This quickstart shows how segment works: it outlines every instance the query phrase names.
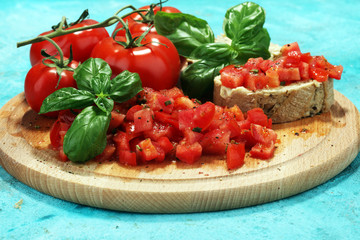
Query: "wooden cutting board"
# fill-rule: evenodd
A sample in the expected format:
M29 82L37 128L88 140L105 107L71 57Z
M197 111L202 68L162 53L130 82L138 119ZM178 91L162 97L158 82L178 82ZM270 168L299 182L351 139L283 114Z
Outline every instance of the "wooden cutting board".
M7 172L25 184L46 194L72 202L102 208L125 211L151 213L167 213L198 212L230 209L264 203L284 198L312 188L332 178L348 166L356 158L360 148L360 119L358 110L346 97L335 91L335 103L330 112L290 123L273 125L281 142L277 144L274 158L269 161L253 159L247 155L245 166L235 171L228 171L223 157L205 157L192 166L175 161L158 164L154 163L136 167L127 167L114 162L76 164L69 162L64 163L58 160L57 153L49 148L49 130L53 121L38 115L31 110L24 99L24 94L20 94L9 101L0 111L0 163Z

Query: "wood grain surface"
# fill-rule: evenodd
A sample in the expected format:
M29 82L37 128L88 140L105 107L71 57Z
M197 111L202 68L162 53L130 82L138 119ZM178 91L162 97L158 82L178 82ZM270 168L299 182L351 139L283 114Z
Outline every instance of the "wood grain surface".
M267 161L253 159L247 153L244 167L233 171L228 171L223 156L204 157L192 166L174 160L161 163L152 163L147 165L132 167L121 165L116 162L106 162L100 163L92 161L85 164L58 161L58 153L50 148L49 130L54 120L42 117L33 112L27 104L22 93L10 100L0 111L0 163L7 172L25 184L46 194L69 201L90 206L123 211L153 213L175 213L213 211L237 208L269 202L300 193L321 184L338 174L352 162L359 152L360 146L360 118L358 109L344 96L335 90L335 102L330 112L290 123L273 125L280 141L277 145L274 158Z

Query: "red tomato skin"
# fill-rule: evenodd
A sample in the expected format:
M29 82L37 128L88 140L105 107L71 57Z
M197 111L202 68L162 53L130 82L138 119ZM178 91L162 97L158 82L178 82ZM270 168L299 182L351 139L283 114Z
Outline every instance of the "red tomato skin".
M180 59L177 50L170 40L163 36L155 34L148 34L142 42L143 44L147 43L145 46L126 49L111 38L107 38L99 42L94 48L91 54L91 57L96 58L100 58L106 61L110 66L113 72L112 77L114 77L125 70L138 73L142 81L143 87L149 87L156 90L169 89L175 86L178 81L180 74ZM125 41L125 37L118 37L117 41Z
M73 77L73 71L64 70L61 75L61 79L57 88L59 77L54 67L45 66L42 62L33 66L26 75L25 82L24 90L26 99L29 105L37 114L40 110L42 103L46 97L55 91L62 88L69 87L77 88L76 82ZM56 117L58 114L58 112L52 112L44 115L51 117ZM75 68L78 66L78 62L72 61L69 65L70 67Z
M73 55L73 59L79 62L83 62L90 57L91 52L93 48L98 42L107 37L109 37L109 34L105 28L94 28L94 29L72 33L54 38L53 39L59 46L62 50L65 57L70 57L70 44L72 47ZM57 53L56 49L50 42L46 41L36 43L32 44L30 50L30 61L32 66L38 63L44 58L41 54L41 50L46 49L47 54L53 55ZM94 20L90 19L86 19L79 23L67 29L70 29L92 25L99 23ZM47 31L39 35L45 35L54 31Z
M250 153L251 156L257 158L265 160L272 158L274 155L275 147L274 143L272 143L269 145L265 145L261 143L257 143L256 145L251 148Z
M177 145L176 150L176 157L181 161L190 164L192 164L198 160L199 160L202 154L202 147L198 142L192 143L194 144L185 143Z
M245 144L243 143L238 143L234 144L229 144L227 148L227 154L226 152L227 157L226 160L228 169L231 170L239 168L243 166L245 162L244 163L245 155Z

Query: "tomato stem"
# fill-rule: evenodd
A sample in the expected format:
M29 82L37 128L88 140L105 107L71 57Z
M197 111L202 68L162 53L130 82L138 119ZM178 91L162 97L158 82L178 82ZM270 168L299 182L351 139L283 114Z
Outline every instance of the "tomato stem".
M56 48L58 52L60 57L59 66L60 68L61 66L61 68L65 66L64 63L64 57L63 52L56 42L48 37L46 36L40 36L41 39L46 40L53 44L55 48Z
M66 18L67 17L63 16L61 21L58 26L57 29L50 33L45 35L35 37L35 38L17 43L17 48L24 46L35 43L40 42L45 40L41 37L46 37L51 39L55 37L62 36L68 34L74 33L75 32L82 31L90 29L106 27L110 26L120 21L123 25L124 23L122 19L123 18L130 15L134 13L138 13L141 14L141 12L148 11L143 9L139 10L134 10L127 14L121 17L117 16L120 12L128 8L135 9L137 9L136 8L130 5L129 5L125 7L116 12L116 14L107 19L102 22L92 25L76 28L68 29L64 29L64 24L66 27Z

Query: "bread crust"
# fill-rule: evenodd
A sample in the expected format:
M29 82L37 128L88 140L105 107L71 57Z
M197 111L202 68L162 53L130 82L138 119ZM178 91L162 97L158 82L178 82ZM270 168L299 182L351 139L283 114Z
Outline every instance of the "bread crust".
M315 80L311 80L304 82L294 83L287 86L282 86L275 88L269 88L253 91L247 89L243 87L232 89L222 86L220 76L217 76L214 81L214 103L221 106L226 106L230 107L234 105L238 105L240 109L244 112L254 108L262 108L267 116L272 118L273 123L281 123L294 121L302 118L314 116L314 115L329 111L334 101L333 80L331 78L324 82L319 82Z

